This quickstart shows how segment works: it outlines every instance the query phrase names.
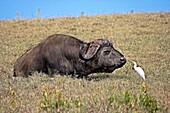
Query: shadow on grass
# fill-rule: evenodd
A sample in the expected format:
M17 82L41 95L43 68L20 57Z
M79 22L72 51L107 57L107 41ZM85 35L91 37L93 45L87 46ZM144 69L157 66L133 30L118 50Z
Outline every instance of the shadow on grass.
M29 80L34 80L34 78L37 78L41 80L39 81L45 81L54 80L51 78L57 78L58 76L75 79L84 79L88 81L100 81L109 79L110 80L125 80L129 79L129 77L125 75L118 75L120 74L114 75L114 74L98 73L92 74L86 77L78 78L76 76L64 75L56 75L52 77L49 76L45 74L41 73L37 73L33 74L34 75L27 77L29 78L21 77L11 77L12 80L19 80L17 79L21 80L19 79L24 80L26 80L31 81ZM52 79L47 79L50 78Z
M111 75L105 74L101 74L99 75L93 75L89 76L86 78L85 79L89 81L100 81L108 79L113 80L111 79L116 80L120 79L118 80L123 79L128 79L130 78L124 75Z

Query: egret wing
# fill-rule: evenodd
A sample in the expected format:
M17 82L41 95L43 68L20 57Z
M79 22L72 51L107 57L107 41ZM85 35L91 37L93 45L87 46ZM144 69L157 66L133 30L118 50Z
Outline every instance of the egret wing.
M137 67L136 70L140 77L141 76L145 81L145 74L142 68L141 67Z

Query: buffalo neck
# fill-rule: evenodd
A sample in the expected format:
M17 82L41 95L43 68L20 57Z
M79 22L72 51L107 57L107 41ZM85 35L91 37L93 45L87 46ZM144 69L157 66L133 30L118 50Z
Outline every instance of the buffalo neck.
M87 61L79 59L78 62L78 66L76 72L78 74L81 76L87 76L89 74L97 72L100 67L98 66L97 65L97 61L95 60L89 60Z

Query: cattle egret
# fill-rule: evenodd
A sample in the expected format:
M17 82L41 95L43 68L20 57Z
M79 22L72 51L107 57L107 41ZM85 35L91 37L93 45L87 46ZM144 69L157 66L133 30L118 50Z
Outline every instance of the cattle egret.
M145 74L142 68L141 67L137 67L137 65L135 61L132 61L132 62L134 65L134 69L143 80L142 84L141 85L141 91L145 93L147 92L147 85L145 81Z
M134 70L137 72L140 77L142 77L143 80L145 80L145 74L142 68L141 67L137 67L137 65L135 61L132 61L132 62L134 65Z

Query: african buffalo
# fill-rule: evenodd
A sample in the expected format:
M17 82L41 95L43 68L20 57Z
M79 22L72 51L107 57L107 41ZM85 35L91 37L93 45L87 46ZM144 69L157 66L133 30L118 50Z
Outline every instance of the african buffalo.
M26 51L22 56L17 59L14 65L14 77L21 76L27 77L32 74L36 71L38 72L42 72L48 74L48 75L53 77L54 73L68 75L77 75L77 77L83 77L88 75L92 73L96 73L103 72L110 73L114 71L114 70L123 66L126 62L126 60L124 56L119 52L115 49L114 49L112 44L109 40L103 39L97 39L91 42L87 43L80 40L74 37L67 35L60 34L56 34L48 37L36 46Z

